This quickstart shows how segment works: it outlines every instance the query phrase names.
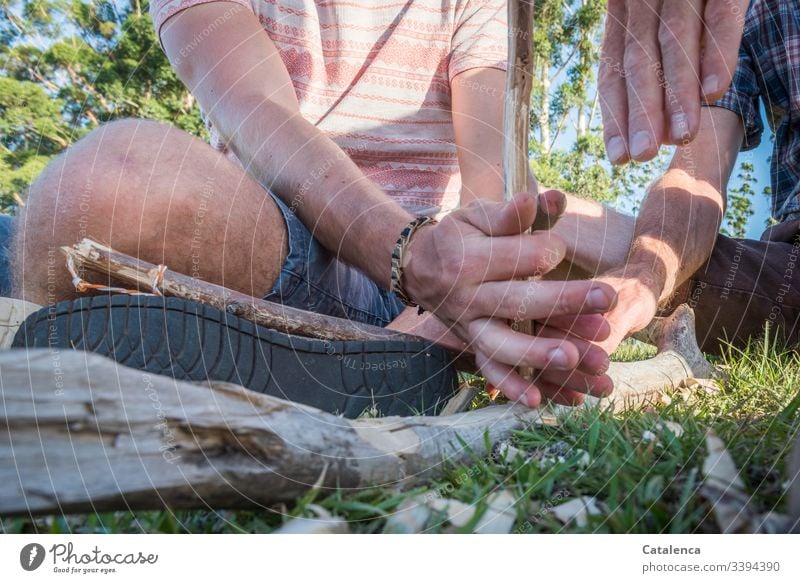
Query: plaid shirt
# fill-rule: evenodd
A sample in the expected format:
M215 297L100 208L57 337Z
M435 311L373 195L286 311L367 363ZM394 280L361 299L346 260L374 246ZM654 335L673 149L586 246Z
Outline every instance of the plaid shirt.
M770 172L773 197L772 214L778 220L794 218L800 213L800 0L752 0L747 14L737 68L730 88L723 98L710 105L726 108L738 114L744 122L745 134L742 150L752 149L759 144L764 130L759 109L759 100L764 104L768 121L775 136Z

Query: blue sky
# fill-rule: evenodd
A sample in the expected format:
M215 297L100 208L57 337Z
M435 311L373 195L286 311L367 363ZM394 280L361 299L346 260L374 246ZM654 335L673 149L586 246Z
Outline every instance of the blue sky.
M740 152L737 162L737 166L744 160L750 161L754 167L754 174L758 181L755 187L756 192L752 200L755 213L748 222L746 237L758 239L765 228L765 223L771 214L771 198L763 194L764 188L770 185L770 178L769 157L772 151L773 143L772 139L773 135L762 110L762 121L765 129L760 145L756 149L746 152ZM734 177L732 181L732 187L740 182Z

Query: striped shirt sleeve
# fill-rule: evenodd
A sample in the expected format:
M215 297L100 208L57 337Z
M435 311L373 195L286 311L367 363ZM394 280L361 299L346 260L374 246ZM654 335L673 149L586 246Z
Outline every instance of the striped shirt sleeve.
M188 8L195 6L212 2L226 2L230 4L236 4L247 8L252 11L250 0L151 0L149 10L150 15L153 22L157 37L160 37L161 28L169 18ZM209 23L209 27L215 26L213 23Z
M450 80L460 73L470 69L486 67L507 70L507 43L508 34L506 0L465 0L463 7L457 11L452 41L448 70Z

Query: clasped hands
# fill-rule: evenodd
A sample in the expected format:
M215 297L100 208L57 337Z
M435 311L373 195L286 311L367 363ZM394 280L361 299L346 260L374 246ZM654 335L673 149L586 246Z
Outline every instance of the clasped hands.
M638 317L621 318L615 311L620 293L629 298L633 288L629 277L611 277L577 281L551 281L541 278L564 259L566 245L550 231L529 232L537 211L537 198L523 192L507 203L476 201L450 213L438 224L420 229L409 244L404 269L404 286L413 299L432 313L463 342L466 349L473 354L479 372L509 399L535 408L545 399L566 404L579 404L586 394L601 397L611 393L614 384L606 374L609 364L608 354L632 328L643 327L655 312L655 305L640 304ZM512 330L511 322L531 319L536 324L533 336ZM556 190L541 194L545 208L562 206L553 200L564 195ZM515 367L528 367L537 371L531 380L521 377Z

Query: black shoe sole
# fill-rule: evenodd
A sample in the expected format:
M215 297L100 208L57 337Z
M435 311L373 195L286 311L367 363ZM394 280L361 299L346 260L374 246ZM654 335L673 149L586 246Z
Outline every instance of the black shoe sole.
M457 376L448 353L442 348L424 341L382 340L348 341L328 341L288 335L266 328L206 305L180 299L148 296L113 295L82 298L45 307L27 318L15 335L12 347L37 348L73 348L105 355L126 366L183 380L197 381L212 380L232 382L258 392L301 403L351 418L373 410L379 415L437 414L457 388Z

